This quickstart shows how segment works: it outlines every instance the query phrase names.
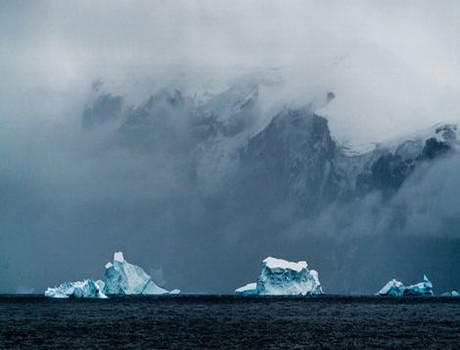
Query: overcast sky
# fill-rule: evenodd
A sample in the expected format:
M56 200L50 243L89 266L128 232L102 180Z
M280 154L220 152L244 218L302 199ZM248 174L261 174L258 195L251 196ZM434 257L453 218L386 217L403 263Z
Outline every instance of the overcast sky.
M301 63L310 56L324 55L333 50L356 41L365 41L383 46L422 72L447 83L455 84L454 76L458 73L460 44L458 38L460 4L456 1L358 1L351 3L339 1L121 1L6 1L1 3L2 66L18 68L23 65L53 72L68 80L75 79L90 68L97 69L108 65L117 70L120 64L133 65L146 62L165 63L164 60L201 65L211 64L220 66L237 65L249 66L291 64Z
M312 86L318 85L335 91L340 99L326 111L336 133L343 134L343 138L360 138L365 133L374 140L424 127L441 120L456 119L459 113L456 96L460 89L456 80L460 73L459 1L451 1L229 1L7 1L0 3L0 68L3 83L0 88L4 111L15 100L12 94L20 94L38 88L43 95L47 90L56 104L57 94L70 90L76 95L83 92L94 79L104 79L112 89L121 88L123 92L134 92L137 80L170 80L180 72L190 74L197 72L199 82L205 81L204 75L234 75L236 71L275 67L291 70L292 95L301 95L305 100ZM348 130L351 117L361 126L357 131Z

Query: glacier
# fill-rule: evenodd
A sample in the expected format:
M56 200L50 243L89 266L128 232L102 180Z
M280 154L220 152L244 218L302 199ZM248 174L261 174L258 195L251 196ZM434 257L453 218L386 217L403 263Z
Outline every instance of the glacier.
M401 282L395 279L388 282L376 295L385 296L397 297L408 296L433 296L433 287L431 281L424 275L423 281L409 286L406 286Z
M250 283L235 290L235 294L244 295L317 295L323 294L317 271L307 269L308 265L306 261L292 262L267 256L263 261L261 274L255 283Z
M107 281L104 288L104 292L108 295L151 295L174 294L181 293L177 289L169 291L160 287L154 283L149 275L140 267L136 265L128 263L124 258L122 252L116 252L114 255L113 262L108 262L105 266L106 269L105 274Z
M99 280L95 281L87 278L83 281L69 282L65 282L55 287L51 287L46 290L44 294L46 297L57 298L67 298L71 297L82 298L95 298L104 299L109 296L118 295L160 295L177 294L181 291L177 289L169 291L156 285L149 275L139 266L129 263L125 260L122 252L115 252L113 262L108 262L105 266L106 270L105 272L106 282Z
M103 292L104 287L105 283L101 280L95 281L90 279L86 279L82 281L70 282L65 282L55 287L51 287L46 290L44 294L48 297L57 298L67 298L71 297L80 298L91 298L106 299L107 297Z

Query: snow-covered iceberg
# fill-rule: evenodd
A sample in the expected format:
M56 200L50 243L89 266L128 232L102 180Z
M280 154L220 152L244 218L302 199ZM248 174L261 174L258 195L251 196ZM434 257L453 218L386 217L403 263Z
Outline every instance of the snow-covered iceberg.
M376 295L385 296L399 297L406 296L433 296L433 287L431 281L429 281L425 274L423 281L413 285L406 286L401 282L395 279L388 282Z
M48 288L45 292L45 296L55 298L67 298L71 297L82 298L96 298L103 299L107 298L103 291L105 283L100 280L96 281L88 279L83 281L69 282L65 282L56 287L52 287Z
M122 252L116 252L114 255L113 262L108 262L105 266L106 269L105 274L107 281L104 288L104 293L108 295L152 295L173 294L177 294L181 291L177 290L169 291L160 287L154 283L149 275L140 267L136 265L128 263L124 258Z
M306 261L292 262L271 257L269 257L263 260L262 271L256 283L251 283L235 290L235 293L242 295L318 295L323 293L318 277L318 273L314 270L308 270Z

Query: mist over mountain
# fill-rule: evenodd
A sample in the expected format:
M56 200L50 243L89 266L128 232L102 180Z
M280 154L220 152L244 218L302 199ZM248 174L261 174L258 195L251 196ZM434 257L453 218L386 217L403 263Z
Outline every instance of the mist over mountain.
M306 260L317 270L326 293L374 293L392 277L414 283L427 273L437 292L460 288L460 176L460 123L458 65L457 17L451 18L458 5L384 7L380 2L349 8L326 2L320 6L307 2L255 2L230 5L181 2L164 4L139 1L134 8L118 1L109 9L99 2L83 2L81 7L54 2L16 4L8 1L0 6L1 71L6 83L0 86L0 292L40 291L61 281L103 276L99 267L111 258L113 251L123 251L129 260L162 277L160 282L193 293L229 293L258 274L261 260L269 255L291 260Z
M51 139L35 141L40 147L27 151L28 159L11 167L18 173L4 174L2 183L16 201L4 204L9 210L1 222L31 245L22 247L27 256L3 254L3 275L13 286L21 283L14 266L24 269L20 261L33 254L46 267L38 285L80 275L84 270L89 275L102 273L93 269L101 257L122 248L145 263L162 267L171 283L191 292L227 292L257 269L259 260L267 255L286 256L293 260L307 257L321 272L325 287L332 293L369 293L382 281L396 274L410 280L425 272L443 289L455 287L455 263L459 253L458 236L460 225L457 200L452 195L457 187L459 133L457 124L443 124L375 147L371 152L358 153L332 139L327 119L314 111L313 100L300 108L284 106L270 117L264 115L259 92L265 83L244 79L223 92L199 97L188 95L177 89L160 89L138 105L127 105L123 96L112 94L101 82L94 84L89 98L72 130L54 130ZM51 256L43 256L37 248L54 251ZM3 247L14 249L9 240ZM86 251L83 261L79 255L79 251ZM18 226L21 217L28 219Z

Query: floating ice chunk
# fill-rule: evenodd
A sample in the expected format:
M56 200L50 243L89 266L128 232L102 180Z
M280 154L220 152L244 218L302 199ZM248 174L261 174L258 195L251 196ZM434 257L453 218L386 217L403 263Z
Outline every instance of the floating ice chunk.
M85 280L83 281L69 282L65 282L56 287L48 288L45 292L45 296L55 298L67 298L71 297L82 298L97 298L104 299L108 297L103 293L104 282L100 280L96 281L90 280Z
M237 289L235 291L236 294L245 295L257 295L257 283L250 283Z
M442 294L441 295L441 296L446 297L460 297L460 293L456 292L458 291L453 290L450 292L446 292Z
M180 290L175 290L171 292L156 285L148 274L140 267L136 265L128 263L124 258L122 252L115 252L113 263L109 262L105 265L106 269L105 274L107 281L104 290L105 293L109 295L151 295L174 294L178 294Z
M256 283L251 283L243 287L237 289L234 293L245 295L311 295L324 294L319 281L318 274L315 270L308 270L306 261L290 262L285 260L268 257L263 261L261 274Z
M425 275L423 281L413 285L406 286L401 282L394 279L388 282L376 295L397 297L406 296L433 296L432 284Z

